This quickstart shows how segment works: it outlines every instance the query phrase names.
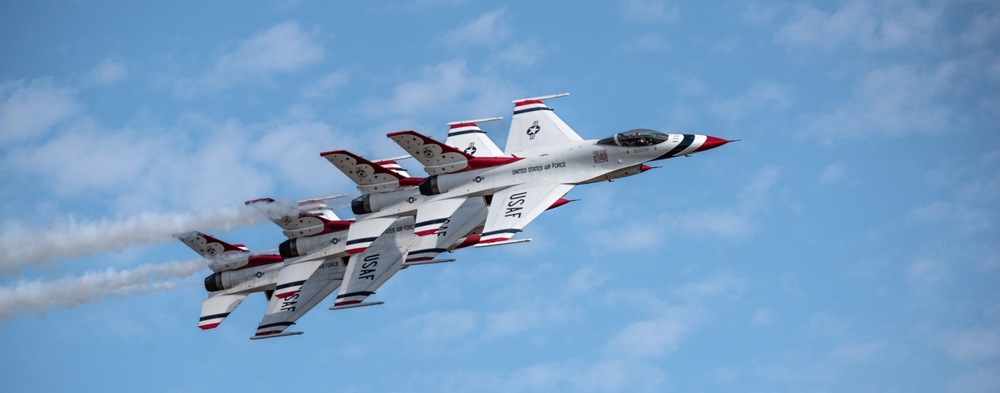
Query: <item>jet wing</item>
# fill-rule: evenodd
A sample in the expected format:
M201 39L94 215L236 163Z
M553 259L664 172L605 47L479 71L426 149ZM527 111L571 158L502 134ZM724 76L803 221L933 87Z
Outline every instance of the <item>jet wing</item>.
M414 217L407 216L392 220L385 228L383 232L362 251L351 256L345 273L345 277L334 305L331 309L335 309L368 305L361 303L401 268L407 253L413 243L414 237L413 229L414 225ZM379 218L370 221L385 219ZM356 229L352 227L352 232Z
M510 238L520 231L529 223L560 200L573 186L564 184L530 183L512 186L499 191L494 194L485 226L478 247L508 243Z
M449 220L456 211L468 198L461 197L447 199L435 200L423 203L417 210L415 225L415 235L422 236L433 235L443 224Z
M302 262L284 267L278 274L275 293L271 298L264 316L259 325L255 335L250 339L258 339L301 334L301 332L284 332L299 319L340 286L344 276L345 267L341 258L330 258Z
M203 303L199 323L199 327L203 330L212 329L217 327L247 296L247 294L223 294L219 292L204 300Z
M482 197L472 197L470 198L456 198L430 202L423 205L418 209L416 229L418 235L423 234L416 241L406 259L406 263L416 264L431 261L440 253L453 249L460 240L471 232L485 223L487 215L487 207Z
M581 137L549 108L541 101L565 96L569 93L524 99L514 101L514 110L505 151L509 155L515 155L522 152L544 147L551 147L571 141L582 141Z

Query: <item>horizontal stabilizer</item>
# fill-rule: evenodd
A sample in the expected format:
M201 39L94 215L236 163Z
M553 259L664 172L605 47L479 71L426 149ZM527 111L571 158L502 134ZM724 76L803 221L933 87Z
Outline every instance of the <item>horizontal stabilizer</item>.
M390 191L403 186L415 186L424 179L408 177L347 151L340 150L322 153L320 154L356 183L359 191L364 194Z
M338 310L345 309L362 307L380 305L385 303L382 301L378 301L374 302L368 302L353 304L337 306L330 307L329 310Z
M199 328L206 330L216 328L247 296L247 294L231 294L227 295L217 293L212 295L203 302L199 323Z
M253 340L259 340L264 339L281 337L297 335L301 335L305 332L282 332L282 333L267 335L253 336L248 339Z

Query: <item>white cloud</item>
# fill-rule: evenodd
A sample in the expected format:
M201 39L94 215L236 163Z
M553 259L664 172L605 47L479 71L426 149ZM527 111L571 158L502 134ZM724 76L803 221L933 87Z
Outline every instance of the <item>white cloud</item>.
M443 341L454 340L466 337L476 331L479 325L478 317L475 313L468 311L435 311L408 318L400 323L400 328L408 335L427 341Z
M106 58L91 69L83 79L83 83L93 86L104 86L113 84L125 78L128 73L128 69L126 65L112 58Z
M676 350L678 343L683 336L691 330L700 317L695 310L688 308L674 308L666 311L658 318L628 324L609 340L605 347L605 352L614 357L637 358L658 358L666 355Z
M830 164L825 168L820 176L819 182L826 185L831 184L838 182L844 178L846 171L843 164L838 162L839 163Z
M961 374L952 380L949 386L949 392L960 393L987 393L1000 391L1000 367L991 366L977 368L969 372Z
M10 287L0 287L0 320L6 320L24 312L31 312L43 316L53 308L69 309L85 304L94 302L108 296L115 296L122 298L133 295L173 289L177 283L171 279L187 277L208 267L202 259L184 261L144 265L126 270L109 269L101 272L91 271L77 277L69 277L49 282L20 280Z
M936 69L926 70L904 65L890 66L869 71L857 84L852 95L840 108L813 119L808 126L808 133L830 140L876 136L902 136L914 134L936 134L945 133L954 128L955 114L944 98L951 85L955 69L954 64L946 63Z
M415 390L498 392L573 391L580 392L654 392L661 391L667 378L664 372L654 364L627 359L615 359L592 361L569 359L570 360L537 363L506 372L480 372L452 371L443 374L431 375L423 380L424 385Z
M735 276L732 273L725 271L714 272L711 278L702 281L689 283L679 287L676 291L680 296L693 302L700 301L721 296L731 299L735 299L742 295L746 287L746 281L744 278Z
M994 329L984 328L964 328L962 329L945 329L936 333L934 339L936 345L958 361L987 361L997 359L1000 355L1000 333Z
M676 350L679 341L699 323L705 319L703 303L717 299L732 301L741 296L746 286L746 280L725 271L720 271L703 280L691 282L679 287L675 292L685 301L685 305L660 307L655 310L656 317L649 320L630 323L621 329L609 340L604 349L607 354L615 358L645 359L662 357Z
M350 77L349 73L345 71L335 71L326 75L314 83L303 88L302 87L301 94L307 98L316 98L333 96L337 91L349 81Z
M771 165L758 169L738 195L737 203L723 206L694 207L681 211L664 211L659 214L625 221L614 218L626 215L621 204L615 202L613 190L599 190L589 193L582 198L584 205L582 210L589 212L574 219L583 228L590 228L585 235L593 249L606 251L634 251L660 242L662 233L666 231L674 236L744 238L752 235L756 232L755 216L766 210L769 203L774 202L771 197L772 189L780 177L780 171ZM603 225L604 221L615 219L615 225Z
M772 324L773 320L773 312L771 308L767 307L756 309L750 323L754 326L764 326Z
M933 225L948 224L962 233L967 234L981 233L992 228L994 214L991 210L975 208L966 203L956 202L937 201L916 208L911 212L908 218L914 221Z
M574 315L573 307L568 307L564 304L556 305L547 301L527 303L527 307L510 309L490 313L485 317L482 335L488 338L499 338L537 329L543 326L550 326L567 321Z
M0 84L0 144L43 136L54 126L70 118L80 110L81 104L76 100L77 89L59 85L52 78L46 77L29 81L23 80L5 81Z
M593 291L607 281L607 277L601 275L594 269L590 267L586 267L573 272L569 277L565 286L565 290L568 295L573 295L585 293Z
M679 10L677 5L665 0L627 0L622 4L624 17L626 21L642 23L655 23L672 24L679 20Z
M780 110L788 108L791 104L792 87L782 85L766 80L755 82L747 92L731 98L712 102L709 107L714 114L736 121L743 119L758 112Z
M819 9L811 5L798 6L790 21L780 29L775 38L778 42L789 46L818 47L827 50L847 45L855 46L865 51L874 51L908 49L921 47L931 49L940 43L937 33L940 29L945 7L943 2L935 2L927 7L916 1L895 1L877 4L861 0L849 0L839 4L832 10Z
M910 264L905 273L906 281L915 292L925 294L931 293L945 283L949 282L953 276L952 270L948 263L934 258L921 258Z
M202 92L213 92L227 89L236 85L268 83L273 76L295 72L322 61L324 57L324 49L309 33L305 32L294 22L285 22L274 26L240 43L237 48L219 57L212 68L196 80L180 80L174 86L179 94L187 96Z
M493 66L500 65L520 66L521 67L534 65L545 54L545 48L535 40L526 40L528 41L516 42L507 46L493 57Z
M996 42L1000 34L1000 13L997 9L984 12L979 12L972 16L972 20L967 26L961 37L968 45L987 45Z
M834 360L855 363L853 362L871 361L875 359L878 355L886 350L887 344L885 341L875 340L877 341L863 342L859 343L855 342L845 343L838 344L831 352L831 356Z
M647 33L640 36L632 38L624 44L626 49L636 50L646 52L663 52L668 50L672 47L669 42L663 35L652 33Z
M424 116L443 115L467 118L477 116L493 115L509 111L510 97L515 96L514 89L510 83L491 77L469 72L465 62L456 60L425 67L421 71L418 80L403 82L393 89L392 96L384 101L376 101L371 106L370 116L383 118L387 115ZM463 112L467 115L455 115Z
M446 33L445 38L450 45L458 47L473 46L484 46L495 47L510 36L510 32L505 19L506 9L499 9L482 14L476 19L460 26Z

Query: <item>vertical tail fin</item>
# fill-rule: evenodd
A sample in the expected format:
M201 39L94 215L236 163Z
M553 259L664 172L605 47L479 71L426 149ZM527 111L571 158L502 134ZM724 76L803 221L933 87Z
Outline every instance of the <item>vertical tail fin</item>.
M472 156L479 157L495 157L504 156L503 152L493 141L489 139L484 131L476 124L503 119L500 117L495 117L483 119L467 120L449 123L449 132L448 137L445 142L446 145L454 147Z
M515 154L570 141L582 141L581 137L549 108L541 101L545 100L567 96L568 93L554 95L522 99L514 101L514 110L505 150L505 154Z

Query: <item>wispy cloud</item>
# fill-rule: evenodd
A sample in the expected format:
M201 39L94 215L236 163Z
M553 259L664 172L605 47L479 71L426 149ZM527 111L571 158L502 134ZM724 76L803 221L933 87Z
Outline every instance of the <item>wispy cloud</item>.
M96 86L104 86L113 84L126 78L128 74L128 67L123 63L113 58L106 58L93 67L83 78L83 83L87 85Z
M510 96L517 96L512 92L513 87L504 81L490 76L471 72L464 61L453 60L425 67L421 70L419 78L401 83L394 88L391 97L385 100L380 100L371 105L371 116L383 117L387 114L409 116L418 115L444 115L453 116L457 113L467 113L461 117L488 115L509 111Z
M206 268L205 260L197 259L185 261L143 265L135 268L124 270L109 269L104 271L91 271L77 277L68 277L53 281L31 281L19 280L11 286L0 287L0 321L7 320L21 313L32 313L43 316L54 309L69 309L85 304L95 302L105 297L114 296L121 298L129 296L173 289L179 284L175 279L187 277Z
M905 65L889 66L868 71L855 86L852 96L838 109L816 117L807 125L807 134L817 136L829 141L867 136L903 136L915 134L939 134L955 129L955 112L946 99L956 69L954 65L947 63L933 69L924 69L920 67Z
M214 92L227 89L240 84L267 83L276 75L292 73L322 61L324 57L324 49L315 39L312 34L303 31L296 22L289 21L273 26L242 42L234 49L220 56L216 59L212 68L196 79L183 79L175 83L175 90L184 97L203 92Z
M59 84L53 78L45 77L32 80L10 80L0 83L0 142L0 146L16 141L44 136L53 126L70 118L80 110L82 106L76 99L77 89Z
M849 0L836 5L832 10L821 9L811 5L803 5L797 8L787 24L782 27L775 37L778 42L786 45L798 47L816 47L829 50L850 44L864 51L875 51L920 48L930 49L941 43L936 34L942 25L945 7L943 2L932 2L927 6L918 1L907 0L876 4L860 0Z
M445 34L445 39L448 44L456 47L473 46L495 46L507 39L510 35L510 30L505 19L506 10L502 8L496 10L487 12L481 15L477 18L450 31Z
M741 120L748 116L752 116L761 111L776 111L785 109L792 105L793 87L766 80L757 81L745 92L734 97L713 101L709 107L713 114L735 121Z
M623 222L617 218L614 227L600 224L605 220L612 219L616 214L625 215L614 201L614 190L593 192L584 198L585 210L591 213L576 219L584 226L591 229L586 235L591 245L600 250L626 251L640 249L644 246L656 244L661 233L667 232L674 236L709 237L720 237L732 239L739 239L754 235L756 231L755 217L767 209L774 188L780 178L780 172L776 167L767 166L757 170L738 194L737 203L730 203L723 206L703 206L693 207L680 211L664 211L658 214Z
M627 0L622 5L622 9L625 20L634 22L645 23L655 23L672 24L679 20L680 14L678 6L667 0Z

